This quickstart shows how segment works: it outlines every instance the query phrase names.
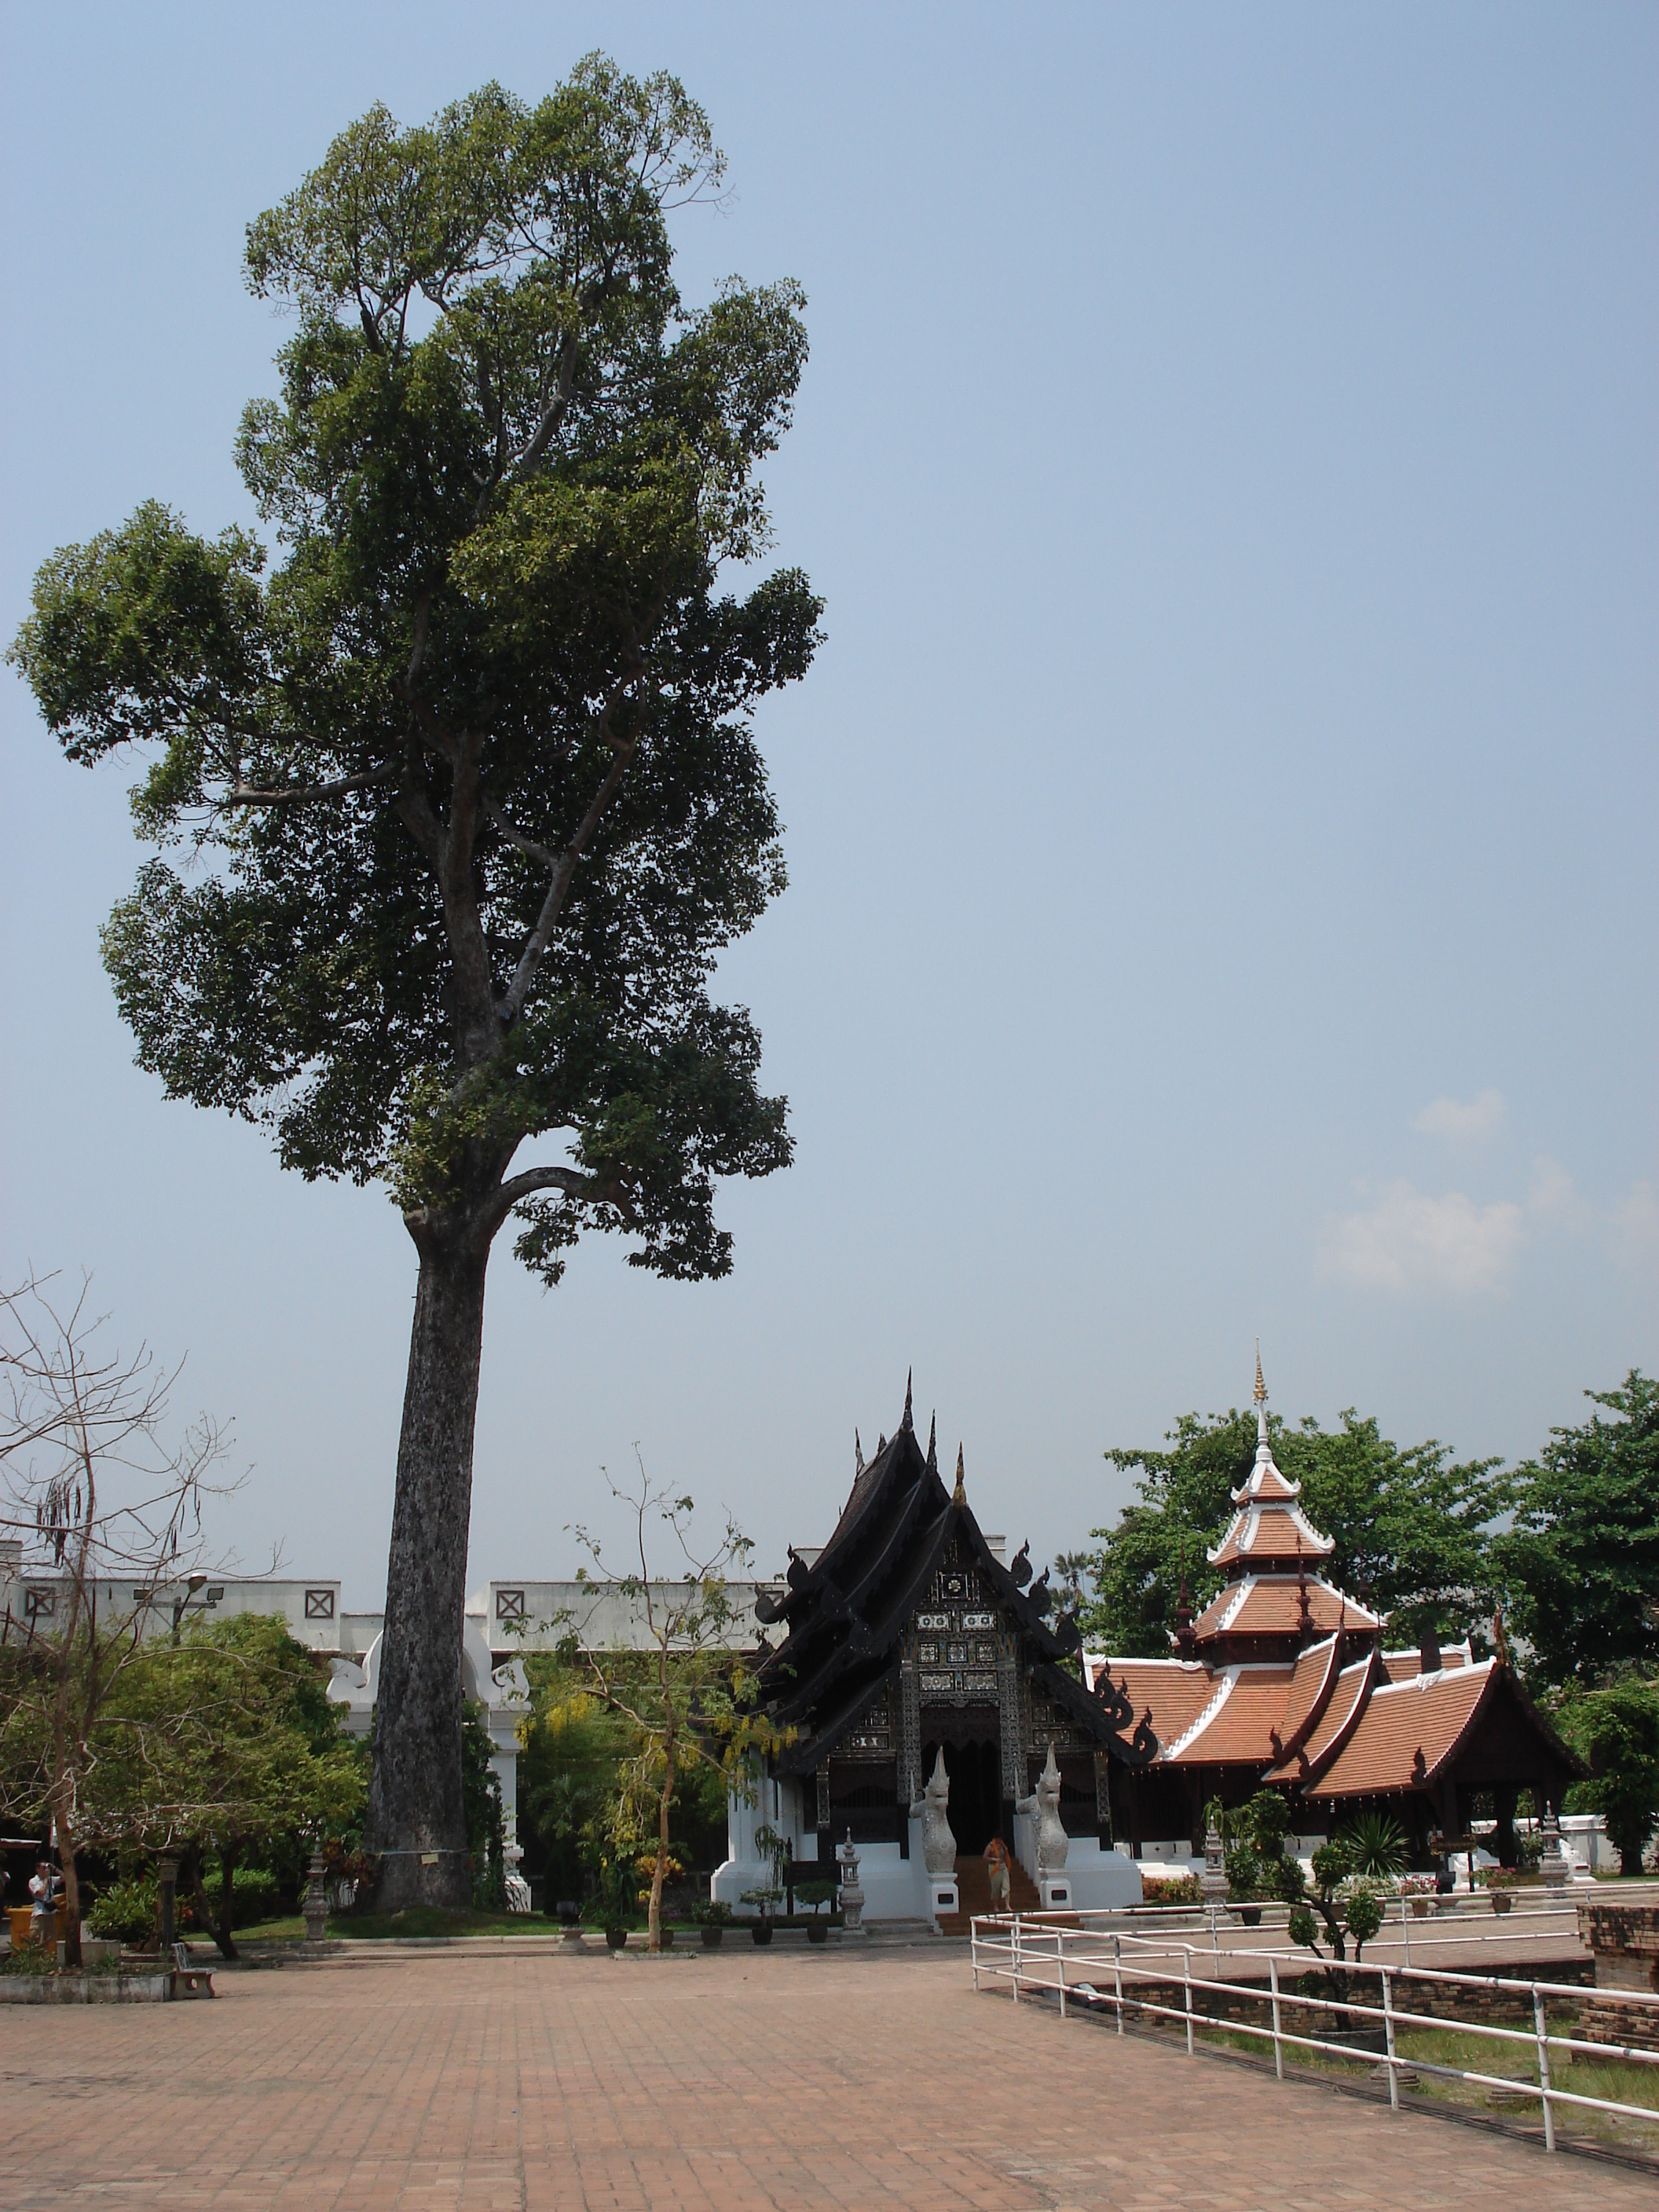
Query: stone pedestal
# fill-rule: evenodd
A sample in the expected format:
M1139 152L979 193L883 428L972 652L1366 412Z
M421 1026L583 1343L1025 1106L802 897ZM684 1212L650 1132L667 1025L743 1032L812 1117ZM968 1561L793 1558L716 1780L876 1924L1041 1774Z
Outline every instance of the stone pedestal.
M1560 1888L1568 1882L1570 1873L1569 1863L1562 1847L1559 1822L1553 1810L1547 1811L1540 1828L1543 1844L1539 1869L1546 1888Z
M1073 1886L1069 1877L1063 1874L1042 1877L1038 1884L1041 1908L1044 1911L1070 1911L1073 1906Z
M958 1883L953 1871L947 1875L927 1875L928 1915L936 1929L942 1917L957 1914L960 1910Z
M862 1936L867 1934L862 1924L862 1914L865 1900L864 1892L859 1886L859 1859L848 1829L846 1840L837 1854L840 1869L838 1899L843 1916L843 1930L847 1936Z
M321 1942L325 1933L327 1903L324 1877L324 1867L321 1851L313 1850L310 1863L308 1887L302 1903L302 1910L308 1941Z
M1212 1824L1206 1832L1204 1848L1204 1868L1200 1881L1200 1893L1206 1904L1224 1903L1228 1892L1223 1843L1218 1829Z

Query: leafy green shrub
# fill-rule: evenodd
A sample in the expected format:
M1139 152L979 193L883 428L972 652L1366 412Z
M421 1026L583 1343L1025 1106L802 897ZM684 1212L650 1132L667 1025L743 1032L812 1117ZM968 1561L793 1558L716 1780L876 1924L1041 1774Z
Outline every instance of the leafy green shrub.
M101 1893L87 1917L87 1923L94 1936L133 1944L148 1942L158 1926L159 1900L157 1884L154 1879L134 1878L118 1881Z
M276 1917L281 1909L281 1886L276 1875L262 1868L237 1866L233 1871L232 1881L234 1923L238 1926ZM215 1894L216 1884L211 1879L207 1884L210 1898Z

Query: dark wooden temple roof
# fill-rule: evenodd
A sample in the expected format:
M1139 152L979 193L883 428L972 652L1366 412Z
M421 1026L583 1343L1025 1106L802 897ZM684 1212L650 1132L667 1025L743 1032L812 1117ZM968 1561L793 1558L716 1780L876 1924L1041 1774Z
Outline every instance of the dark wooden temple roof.
M908 1389L899 1428L860 1469L830 1539L810 1565L793 1551L784 1592L757 1591L757 1615L765 1627L785 1626L786 1637L760 1663L760 1687L774 1721L798 1734L773 1762L780 1773L809 1772L822 1763L899 1667L904 1632L954 1545L971 1558L983 1583L1020 1636L1023 1663L1038 1686L1099 1743L1131 1765L1140 1765L1155 1753L1156 1744L1144 1727L1126 1736L1134 1717L1121 1699L1097 1698L1060 1663L1081 1648L1076 1622L1065 1613L1051 1626L1047 1572L1027 1590L994 1556L965 1498L959 1462L954 1491L939 1476L935 1431L924 1454L915 1436Z

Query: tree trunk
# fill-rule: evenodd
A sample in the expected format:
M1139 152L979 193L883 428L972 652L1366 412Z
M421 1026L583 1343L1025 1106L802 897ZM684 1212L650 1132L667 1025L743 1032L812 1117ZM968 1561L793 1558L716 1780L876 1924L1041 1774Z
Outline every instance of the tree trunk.
M647 1948L653 1952L661 1950L661 1904L669 1849L670 1809L675 1779L675 1765L672 1733L665 1745L665 1770L659 1805L659 1829L657 1850L648 1907L647 1923Z
M60 1814L57 1820L58 1859L63 1884L63 1893L59 1913L64 1946L64 1965L77 1968L82 1965L80 1892L76 1863L76 1849L73 1835Z
M234 1962L239 1955L233 1939L234 1906L234 1871L240 1848L233 1844L223 1846L221 1855L221 1902L218 1915L215 1915L204 1886L199 1849L192 1851L191 1860L194 1899L199 1917L214 1940L222 1957Z
M481 1354L488 1242L457 1222L413 1215L405 1218L421 1255L399 1449L376 1706L365 1848L381 1857L375 1905L385 1912L419 1905L464 1908L471 1899L462 1782L462 1643L474 1431Z

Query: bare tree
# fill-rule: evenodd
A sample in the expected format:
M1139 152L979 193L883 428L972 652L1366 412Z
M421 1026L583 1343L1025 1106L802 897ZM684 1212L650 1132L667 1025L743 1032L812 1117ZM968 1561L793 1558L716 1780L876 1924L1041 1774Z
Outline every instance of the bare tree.
M66 1961L80 1962L78 1851L112 1839L99 1811L100 1766L143 1756L145 1719L123 1696L147 1638L169 1626L176 1636L184 1601L201 1580L203 1500L235 1487L207 1480L224 1458L228 1437L209 1415L198 1416L175 1445L167 1440L169 1395L180 1370L161 1370L146 1347L125 1356L101 1338L106 1318L91 1312L89 1278L70 1299L54 1292L55 1278L33 1275L16 1290L0 1291L0 1531L12 1547L13 1574L24 1581L20 1607L8 1598L0 1624L0 1808L9 1817L52 1822L64 1887Z
M754 1547L728 1514L720 1539L707 1551L694 1547L689 1526L695 1502L649 1482L638 1449L639 1483L623 1489L602 1469L611 1495L632 1514L637 1566L609 1583L582 1620L568 1614L560 1652L580 1688L630 1726L634 1747L622 1765L614 1827L620 1849L645 1843L647 1820L655 1826L647 1919L647 1948L660 1950L662 1894L669 1863L670 1818L677 1782L699 1765L714 1769L739 1796L751 1787L752 1759L781 1747L793 1732L779 1733L760 1708L752 1670L733 1644L748 1605L734 1599L729 1575L746 1569ZM600 1648L588 1632L600 1604L616 1597L631 1606L645 1632L641 1646ZM668 1530L677 1575L653 1580L647 1556L647 1523L653 1521ZM598 1570L603 1571L600 1540L580 1524L574 1532Z

